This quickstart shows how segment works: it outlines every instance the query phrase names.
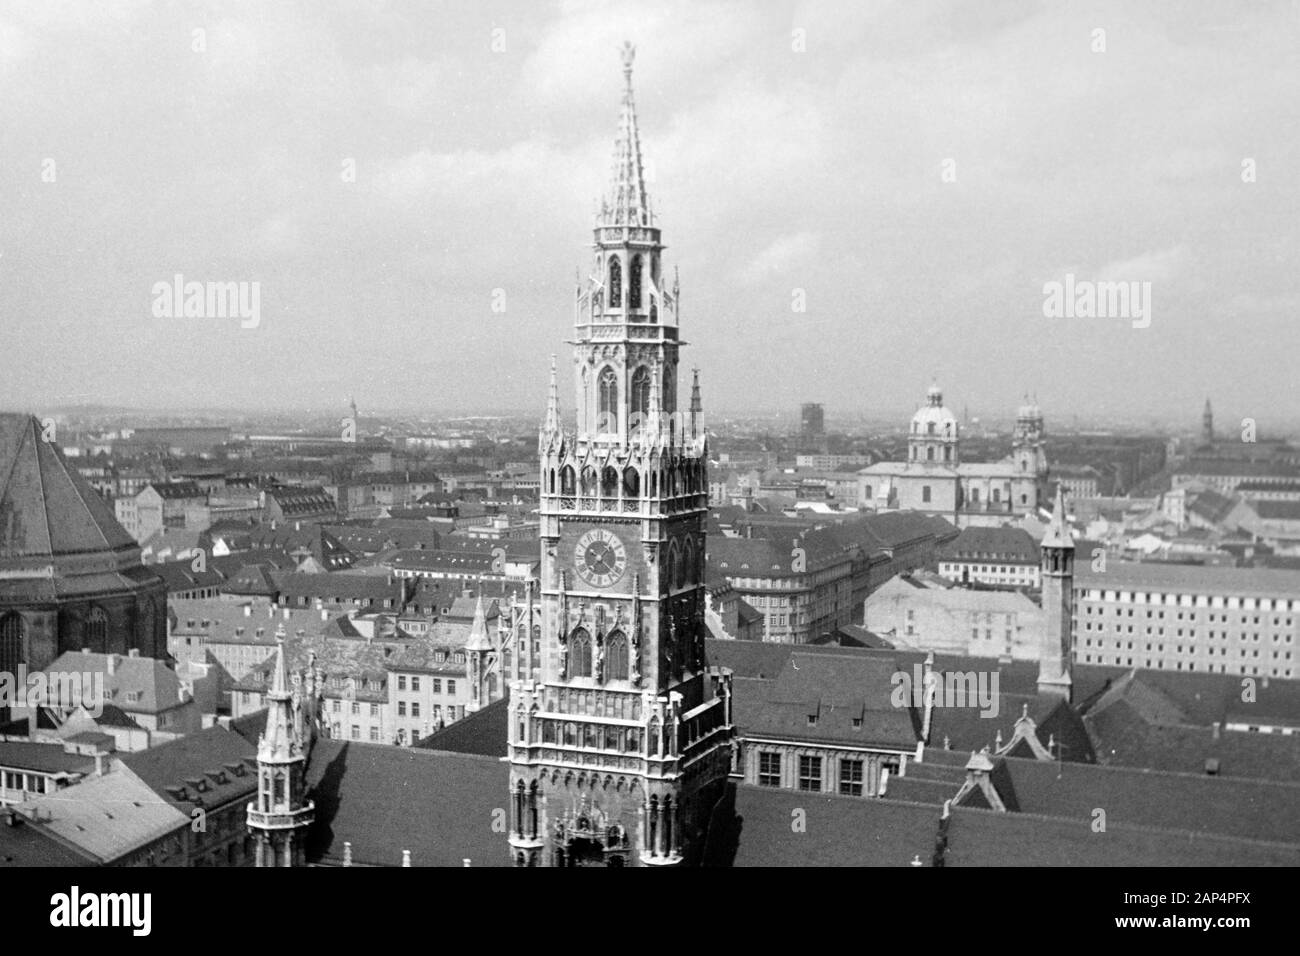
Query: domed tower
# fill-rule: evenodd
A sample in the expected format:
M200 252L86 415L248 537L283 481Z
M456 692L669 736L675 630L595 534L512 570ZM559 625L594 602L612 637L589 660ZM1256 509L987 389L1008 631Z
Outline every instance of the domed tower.
M1026 396L1025 401L1018 410L1016 423L1013 435L1013 456L1018 474L1035 475L1046 475L1047 465L1044 447L1044 430L1042 414L1039 406Z
M942 393L937 384L932 384L927 394L926 403L912 417L909 432L909 463L936 464L955 466L960 463L960 446L959 425L955 416L943 403Z
M511 684L509 729L511 817L509 847L516 865L671 865L699 861L711 812L726 788L733 734L730 672L705 663L705 522L708 506L707 441L697 380L686 411L678 412L679 295L660 280L661 234L647 201L631 82L633 50L625 44L623 104L611 192L596 215L593 275L577 292L573 353L577 408L577 431L562 427L554 367L544 425L540 431L540 666Z

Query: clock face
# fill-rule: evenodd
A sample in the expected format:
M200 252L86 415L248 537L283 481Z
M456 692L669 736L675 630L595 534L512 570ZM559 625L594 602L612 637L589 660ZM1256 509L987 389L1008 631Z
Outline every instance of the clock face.
M616 534L601 528L587 530L578 540L575 549L575 566L578 574L584 581L593 586L603 588L609 587L621 579L627 569L627 556L625 546Z

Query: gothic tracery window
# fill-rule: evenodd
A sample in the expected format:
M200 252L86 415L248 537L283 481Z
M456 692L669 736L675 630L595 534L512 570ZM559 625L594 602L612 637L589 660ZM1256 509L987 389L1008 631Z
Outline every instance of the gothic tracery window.
M607 678L613 680L626 680L628 673L628 645L627 640L622 631L615 631L606 638L606 660Z
M617 376L612 368L606 367L601 373L598 380L598 410L597 431L602 432L612 432L618 430L618 389Z
M620 262L617 256L611 256L609 262L609 293L608 300L611 308L620 308L622 303L622 271Z
M650 370L644 366L638 366L632 377L629 396L630 402L631 426L637 430L648 413L651 382Z
M589 677L592 673L592 650L590 633L584 628L578 628L573 634L570 641L570 672L573 677Z
M643 263L642 255L633 255L630 265L629 284L629 300L628 305L630 309L640 309L642 302L642 292L641 294Z

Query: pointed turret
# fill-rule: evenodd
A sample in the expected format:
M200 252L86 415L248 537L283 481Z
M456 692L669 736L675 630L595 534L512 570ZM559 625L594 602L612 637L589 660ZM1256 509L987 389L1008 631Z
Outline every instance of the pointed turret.
M493 648L488 636L483 598L481 592L478 596L473 620L469 637L465 648L470 651L483 651Z
M693 379L690 403L690 426L692 439L697 437L702 423L702 405L699 381L699 370L697 366L693 370Z
M1052 517L1041 545L1044 548L1067 548L1073 550L1074 546L1071 532L1067 520L1062 486L1058 484Z
M1067 522L1063 491L1058 485L1053 515L1041 545L1042 565L1042 605L1044 625L1039 654L1039 672L1037 684L1039 692L1063 697L1069 702L1072 692L1071 674L1074 542Z
M268 706L265 729L258 742L258 791L256 799L247 806L247 826L256 840L256 866L303 866L306 832L314 818L314 803L306 797L306 762L318 700L305 700L301 684L290 688L284 645L285 635L284 626L277 627L277 650L266 697ZM317 695L320 673L311 671L307 695Z
M546 415L542 431L543 441L543 451L547 443L553 440L561 433L556 364L556 356L552 354L547 406Z
M625 81L619 132L616 140L611 192L601 207L600 225L650 226L652 222L649 201L646 192L632 82L632 71L635 49L630 42L625 42L622 49L623 70Z
M288 760L301 751L300 742L296 726L293 698L288 679L284 647L285 632L282 624L276 631L277 644L275 662L272 670L270 687L267 693L268 710L265 728L259 741L258 760Z
M466 706L467 712L473 712L490 703L490 695L487 678L493 663L493 653L494 647L488 635L483 597L481 593L477 597L475 612L469 637L465 646L470 688L470 701Z

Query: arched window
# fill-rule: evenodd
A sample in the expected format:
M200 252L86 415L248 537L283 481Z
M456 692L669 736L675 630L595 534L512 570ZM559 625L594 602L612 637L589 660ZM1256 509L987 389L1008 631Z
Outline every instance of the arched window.
M629 309L640 309L642 304L642 297L641 293L643 261L641 254L633 255L630 265L629 284L629 300L628 305Z
M108 617L102 608L97 606L92 608L86 619L85 630L85 643L92 651L107 652Z
M607 466L602 470L601 489L601 495L605 498L609 499L616 498L618 494L619 478L618 472L615 468Z
M570 640L570 672L573 677L589 677L592 673L592 655L591 638L589 632L583 628L578 628L573 634Z
M639 366L632 375L629 398L630 402L630 426L637 431L648 413L651 384L651 373L645 366Z
M24 651L26 627L24 619L17 612L11 612L0 619L0 670L6 673L15 674L25 659Z
M623 470L623 497L626 499L635 499L639 497L640 491L640 486L639 473L636 468L629 466Z
M575 473L572 466L567 465L562 468L560 473L561 487L561 494L571 496L576 493L576 486Z
M685 578L692 573L695 565L694 545L692 540L688 537L685 542L683 557L679 570L679 576L678 587L685 583Z
M598 407L597 430L603 433L618 431L618 389L617 376L613 369L606 367L601 373L598 380Z
M606 677L611 680L626 680L628 675L628 642L622 631L614 631L606 639Z
M622 303L622 270L620 262L617 256L610 256L608 273L609 279L609 295L608 300L611 308L620 308Z
M597 482L596 472L594 468L590 466L583 467L581 479L581 492L583 496L594 496L596 492Z

